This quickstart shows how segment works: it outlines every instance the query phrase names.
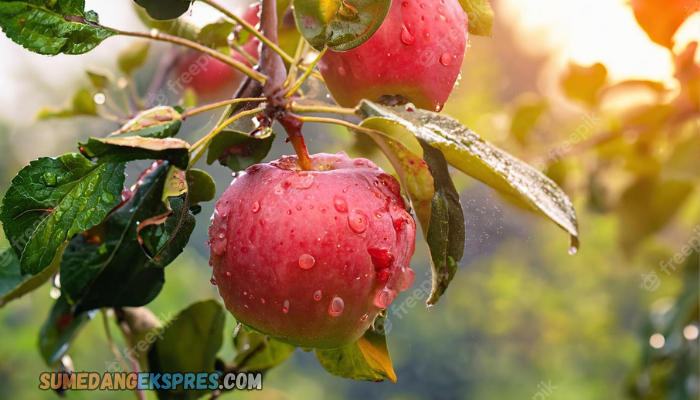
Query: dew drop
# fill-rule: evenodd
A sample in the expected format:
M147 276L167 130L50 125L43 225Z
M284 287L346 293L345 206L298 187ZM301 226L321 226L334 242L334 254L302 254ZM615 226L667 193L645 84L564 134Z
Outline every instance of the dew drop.
M253 205L252 208L252 212L255 213L259 212L261 207L260 208L260 204L257 200Z
M374 305L379 308L384 309L388 308L391 303L392 303L396 296L396 292L393 290L388 288L384 288L376 297L374 301Z
M338 69L338 74L341 76L345 76L347 72L346 73L346 69L342 66L341 65Z
M360 234L364 232L367 228L367 217L365 213L359 210L355 210L355 211L351 213L348 217L348 225L355 233Z
M311 268L315 265L315 261L314 257L308 254L304 254L299 258L298 262L299 266L303 269L307 270Z
M282 310L284 314L288 313L289 309L289 301L285 299Z
M367 313L365 314L361 317L361 321L364 322L368 320L369 316Z
M210 283L215 286L217 285L217 282L214 276L212 276L210 280Z
M47 186L54 186L57 184L57 180L56 175L52 172L44 172L43 177L44 181Z
M329 305L329 311L328 309L329 315L330 315L334 317L338 316L343 313L344 307L344 302L341 297L335 296L331 301Z
M409 45L413 44L415 41L415 37L410 33L406 27L403 27L401 33L401 40L404 44Z
M440 58L439 60L442 65L447 66L451 65L451 64L454 59L454 58L451 53L445 52L440 56Z
M348 209L347 202L342 197L336 196L333 201L334 207L338 212L344 213L348 211Z
M413 283L415 279L415 272L409 267L405 268L402 268L397 278L396 285L396 289L399 291L403 291L408 289Z
M322 297L322 293L321 290L317 290L313 295L313 299L316 301L320 301Z

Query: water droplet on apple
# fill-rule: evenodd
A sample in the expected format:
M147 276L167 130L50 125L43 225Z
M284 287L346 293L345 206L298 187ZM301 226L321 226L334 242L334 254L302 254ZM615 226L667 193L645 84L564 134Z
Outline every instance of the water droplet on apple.
M447 66L451 65L451 64L454 59L453 55L447 52L444 52L440 57L440 59L439 60L442 65Z
M289 309L289 301L285 299L282 310L284 314L288 313Z
M334 208L339 212L343 213L347 212L348 208L347 203L342 197L335 196L333 202Z
M396 296L396 291L385 287L376 297L374 301L374 305L379 308L384 309L388 308L391 303L392 303Z
M252 212L255 213L259 212L261 207L260 208L260 203L257 201L255 201L252 207Z
M339 67L338 68L338 74L341 76L345 76L347 72L346 73L346 69L342 66L341 66Z
M351 230L358 234L364 233L367 228L367 217L365 213L359 210L355 210L348 215L348 224Z
M212 274L211 280L210 278L210 283L215 286L217 285L217 282L214 276Z
M315 263L315 261L314 257L308 254L304 254L299 258L298 262L299 266L303 269L309 269L313 267Z
M341 297L335 296L331 301L329 305L329 315L334 316L334 317L338 316L343 313L344 307L344 302Z
M366 313L361 317L361 321L364 322L368 320L369 315Z
M314 293L313 298L316 301L320 301L322 297L322 293L321 290L318 290Z
M396 288L398 291L402 291L406 290L413 284L415 277L415 273L410 267L406 267L401 269L399 274L395 283Z

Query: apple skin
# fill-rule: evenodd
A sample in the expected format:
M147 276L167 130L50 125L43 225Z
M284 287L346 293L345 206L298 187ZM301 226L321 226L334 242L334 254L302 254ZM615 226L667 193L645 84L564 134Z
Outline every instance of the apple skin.
M355 107L361 99L375 101L384 95L401 95L418 107L439 112L447 100L459 75L466 48L468 18L457 0L424 1L414 0L394 0L383 24L369 40L356 48L345 52L327 51L319 62L319 69L331 94L338 104L344 107Z
M415 248L415 222L406 209L397 181L366 159L351 159L343 152L335 154L318 154L311 156L313 171L299 171L296 156L288 156L268 164L254 165L238 176L217 202L209 231L213 272L212 283L216 284L227 308L238 321L281 341L304 347L333 348L352 343L363 335L380 311L387 308L401 290L406 290L414 281L414 273L409 264Z
M197 95L204 100L214 100L222 95L227 97L240 86L246 76L230 65L197 51L188 51L178 59L174 69L175 73L174 79L180 79L179 83L171 85L177 88L182 84L194 90ZM246 21L254 26L259 23L260 3L255 3L245 9L241 17ZM242 46L244 51L257 60L259 56L259 39L252 37ZM242 55L236 51L232 51L231 57L251 68L250 62ZM198 73L192 73L191 69L195 65L201 67Z

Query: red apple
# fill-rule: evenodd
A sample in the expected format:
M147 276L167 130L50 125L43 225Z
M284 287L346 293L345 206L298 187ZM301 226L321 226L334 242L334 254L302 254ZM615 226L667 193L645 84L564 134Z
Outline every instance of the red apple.
M352 50L344 52L328 51L319 61L319 68L331 94L342 107L354 107L362 99L374 101L385 95L401 95L418 107L437 111L441 110L448 98L459 75L467 43L467 16L457 0L394 0L387 16L381 27L367 42Z
M178 91L182 88L187 87L192 88L199 97L206 99L214 99L219 93L227 97L238 88L246 76L233 67L219 60L196 51L190 51L179 58L175 68L175 72L168 84L170 90ZM241 17L247 22L254 26L259 23L260 3L255 3L245 10ZM259 56L259 40L252 36L242 47L244 51L257 60ZM231 56L248 67L252 66L245 56L233 50Z
M413 283L414 273L409 264L414 251L415 222L405 208L398 182L367 159L351 159L343 152L336 154L318 154L311 157L313 171L300 171L296 156L289 156L267 164L254 165L238 176L217 202L209 231L213 272L212 282L216 284L227 308L237 320L281 341L305 347L332 348L350 343L361 337L381 310L388 307L400 291L408 288Z

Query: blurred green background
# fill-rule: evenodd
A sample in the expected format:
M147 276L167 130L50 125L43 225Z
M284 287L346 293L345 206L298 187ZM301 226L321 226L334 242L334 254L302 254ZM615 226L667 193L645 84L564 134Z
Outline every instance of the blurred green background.
M698 399L698 256L683 254L684 246L700 242L700 140L697 42L700 34L700 7L687 9L688 17L670 49L654 43L639 26L630 6L622 1L491 0L497 15L493 38L472 37L460 82L444 111L486 138L544 171L570 194L578 213L582 245L577 255L569 256L567 235L548 221L513 206L489 188L454 172L468 224L465 257L445 297L431 310L424 309L425 296L410 296L429 280L427 250L420 238L412 265L417 274L413 289L402 293L387 314L391 325L389 345L399 383L356 382L333 377L324 372L313 354L297 350L289 360L265 375L262 393L226 393L222 397L248 399L582 399ZM46 58L26 52L2 36L0 42L3 57L0 80L0 190L3 194L16 172L34 158L75 151L75 141L115 131L119 124L92 117L36 121L36 113L44 104L59 109L78 88L91 88L83 70L95 66L117 73L113 52L130 44L128 40L113 39L87 56ZM37 334L53 302L48 285L0 309L0 399L52 399L56 394L37 390L39 373L47 370L37 350ZM207 262L206 231L213 205L205 204L189 246L181 257L166 269L166 285L157 299L148 306L157 315L172 316L196 300L218 297ZM69 353L77 371L104 371L115 356L111 355L99 314L80 334ZM343 128L308 126L305 131L311 152L347 151L351 156L367 156L391 170L381 153L374 153ZM128 5L88 1L107 25L145 30ZM159 94L148 90L159 61L173 50L167 46L152 46L147 64L134 75L138 92L150 98ZM182 138L197 139L214 125L219 115L209 114L186 120ZM220 194L232 180L228 169L215 165L204 168L215 177ZM124 392L73 392L66 397L118 399L134 396ZM293 151L282 139L276 141L268 160ZM195 7L189 17L195 22L215 18L209 10ZM129 166L132 181L147 163ZM226 331L229 339L236 322L229 316ZM225 341L225 354L232 355L231 340ZM225 99L230 93L211 93L211 97ZM182 94L164 93L175 103ZM221 2L234 9L243 2ZM664 272L661 261L676 267Z

